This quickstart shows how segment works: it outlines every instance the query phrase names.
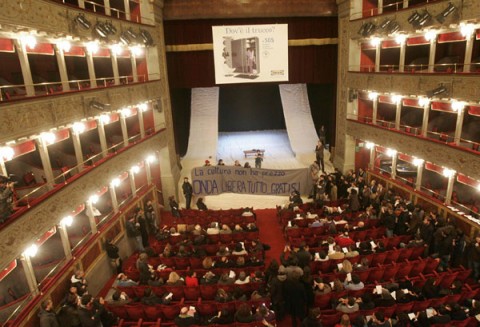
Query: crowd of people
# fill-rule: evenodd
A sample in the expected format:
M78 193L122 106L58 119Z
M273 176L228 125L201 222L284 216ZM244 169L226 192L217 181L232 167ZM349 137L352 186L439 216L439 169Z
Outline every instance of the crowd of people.
M410 235L410 241L400 246L424 247L423 256L439 261L438 272L463 265L472 269L470 283L477 283L480 276L480 236L470 241L454 222L433 211L427 211L374 180L367 182L365 171L341 173L337 170L328 175L317 169L318 177L312 190L312 203L305 206L299 193L292 194L289 206L278 207L278 215L289 217L284 229L299 228L299 220L308 220L308 227L326 226L325 252L313 253L306 244L286 245L278 260L273 259L265 270L263 253L270 247L258 240L249 243L237 242L231 249L221 244L215 261L203 251L201 245L208 243L208 236L258 230L255 223L231 226L214 222L207 226L194 225L182 233L193 234L175 245L169 242L170 237L179 233L173 228L159 228L147 219L148 205L143 209L137 209L134 216L129 222L133 237L140 252L136 265L140 277L135 281L121 271L122 265L114 245L107 249L112 265L118 273L116 285L120 287L145 285L144 294L137 298L129 298L126 293L116 290L108 301L93 298L86 290L87 284L80 272L72 277L72 285L62 307L62 315L76 314L78 323L65 326L113 326L116 318L106 309L111 306L137 302L146 304L172 304L171 293L155 294L151 288L164 285L194 286L212 284L237 286L233 292L218 288L214 301L223 302L262 299L271 300L271 307L260 305L253 310L249 304L242 305L235 311L221 310L214 316L200 316L194 306L184 306L174 321L180 327L202 324L222 324L257 321L269 327L291 315L292 326L321 327L323 310L315 306L315 296L331 293L348 294L344 291L361 291L358 296L349 295L334 297L329 308L343 314L336 326L399 326L425 326L463 320L480 314L480 302L470 299L460 303L448 302L440 306L420 311L386 316L381 308L414 301L421 301L461 293L464 286L462 281L456 279L449 287L439 286L434 278L428 278L420 288L406 279L385 282L373 288L360 279L358 272L369 268L369 262L363 258L355 263L348 261L353 257L386 251L381 241L373 242L368 241L356 242L347 232L366 230L366 221L377 220L376 226L382 226L387 238L396 235ZM193 268L182 273L172 268L166 280L158 278L157 269L148 263L151 256L170 257L195 257L203 259L202 268L207 271L199 276ZM311 272L312 261L344 260L336 272L345 274L344 281L337 278L331 282L324 281L322 270L318 274ZM40 313L41 321L52 321L52 302L45 302ZM161 253L152 253L149 240L152 236L166 243ZM262 286L253 292L245 292L240 286L254 282ZM375 309L371 318L356 314L352 321L349 314ZM217 275L212 271L216 268L227 268L231 271ZM86 310L89 314L88 323L81 321ZM255 267L255 271L249 274L241 268ZM336 227L340 220L343 227L340 232Z

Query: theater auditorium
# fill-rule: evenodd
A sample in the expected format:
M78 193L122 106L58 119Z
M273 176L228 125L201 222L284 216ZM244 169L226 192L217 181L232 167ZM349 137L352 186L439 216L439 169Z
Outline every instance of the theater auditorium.
M478 89L480 66L480 5L474 0L0 0L0 322L1 326L42 327L165 327L212 326L249 327L480 326L480 316L480 96Z

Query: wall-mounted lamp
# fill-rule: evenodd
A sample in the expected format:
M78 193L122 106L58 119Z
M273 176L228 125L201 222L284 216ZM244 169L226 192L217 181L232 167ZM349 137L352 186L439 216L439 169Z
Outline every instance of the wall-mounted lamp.
M121 42L122 43L127 46L130 45L131 41L127 33L125 32L127 31L125 31L120 34L119 39Z
M426 9L420 16L420 17L417 22L417 25L421 27L421 26L425 26L427 23L432 17L428 11Z
M110 107L110 105L108 104L104 104L99 102L95 100L91 100L89 104L90 109L94 109L102 111L108 110Z
M109 33L105 26L105 24L100 22L97 22L95 26L94 25L94 30L97 35L101 38L105 38L107 37Z
M105 28L109 35L115 35L117 32L117 30L115 26L110 22L105 22L104 24L104 28Z

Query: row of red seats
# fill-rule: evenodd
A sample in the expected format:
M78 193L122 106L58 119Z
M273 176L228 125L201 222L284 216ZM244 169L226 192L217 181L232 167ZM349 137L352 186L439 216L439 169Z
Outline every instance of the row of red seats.
M143 319L139 319L138 321L125 321L124 319L120 319L118 323L112 327L161 327L161 319L159 318L155 321L150 322L148 321L143 321Z
M198 287L176 286L161 286L151 287L153 292L159 296L168 293L173 293L173 301L180 301L183 299L187 301L196 301L199 297L205 300L214 300L217 292L219 288L226 290L228 292L232 292L237 288L241 289L246 295L260 288L265 283L261 282L250 282L252 283L240 284L232 284L228 285L212 284L199 285ZM126 293L131 298L138 298L143 297L144 291L148 286L129 286L127 287L118 287L119 290Z
M313 236L324 236L328 231L328 226L309 227L308 225L312 223L312 219L298 219L293 222L299 227L293 228L285 228L285 235L288 237ZM377 219L367 219L363 221L365 225L366 229L361 231L350 230L349 233L355 235L359 233L362 234L364 231L366 235L367 234L376 233L377 228L383 229L382 235L385 234L385 227L377 227L379 220ZM343 231L344 224L336 224L335 227L338 232ZM358 221L351 223L349 223L350 227L354 227L358 225ZM362 236L357 236L358 239ZM364 239L367 236L363 236Z
M241 216L244 211L248 208L249 210L253 212L253 207L248 207L244 208L230 209L208 210L204 210L202 211L191 209L182 209L181 212L182 216L197 217L212 217L235 216Z
M383 264L396 263L401 263L407 260L415 260L421 258L425 249L419 245L418 247L395 249L383 252L357 256L349 258L323 261L312 261L310 265L312 273L327 273L332 272L337 269L337 265L347 259L353 264L359 263L364 257L368 262L370 267L372 267ZM311 248L310 251L315 252L322 250L322 248Z
M331 313L326 313L322 314L321 319L323 327L334 327L340 320L343 313L341 312L333 312ZM452 321L448 323L448 326L453 327L478 327L478 322L475 317L470 317L463 321ZM357 317L361 315L365 317L373 315L375 311L378 311L378 308L373 310L364 310L353 313L348 314L351 321L354 321ZM392 308L395 310L398 305L397 306L388 308L382 308L385 313L385 317L392 317L389 314ZM445 327L445 324L435 324L429 326L433 327ZM402 312L407 312L406 310Z
M154 267L156 267L163 264L164 265L175 270L198 269L203 269L202 262L206 257L201 258L191 257L153 257L148 259L148 263ZM244 255L246 263L247 261L255 258L263 261L263 253ZM226 256L229 261L235 263L240 256L236 255L230 255ZM223 256L208 256L215 262L219 262ZM136 267L134 263L131 265L124 265L125 269L130 270Z
M259 231L253 231L251 232L244 232L228 234L212 234L206 235L207 241L209 243L216 243L229 244L237 242L248 241L254 241L259 239ZM193 241L197 236L191 234L187 234L184 233L176 235L170 235L167 239L160 241L156 240L150 245L153 247L157 246L158 247L164 246L168 243L173 244L178 244L184 241Z
M206 301L199 298L196 301L187 303L183 300L179 302L166 305L161 304L153 305L145 305L141 303L128 304L117 306L107 306L107 309L125 321L137 321L141 319L144 321L156 321L160 318L163 326L163 322L173 321L180 313L181 308L185 306L194 306L198 314L203 318L210 318L218 314L222 309L226 309L230 312L233 313L243 304L247 303L250 307L255 308L261 305L271 306L271 303L269 299L264 299L244 301L217 302L215 301Z
M265 271L265 265L259 265L261 266L238 267L224 268L202 269L196 269L195 271L200 279L206 272L210 271L216 275L216 276L220 276L225 273L229 273L230 271L234 271L238 277L240 272L244 271L248 275L254 274L257 271ZM185 277L190 269L180 270L167 269L168 268L160 271L156 270L155 273L158 278L162 278L165 282L167 280L171 272L174 271L180 275L181 277ZM135 268L128 270L124 270L125 274L130 278L134 280L139 280L139 271Z

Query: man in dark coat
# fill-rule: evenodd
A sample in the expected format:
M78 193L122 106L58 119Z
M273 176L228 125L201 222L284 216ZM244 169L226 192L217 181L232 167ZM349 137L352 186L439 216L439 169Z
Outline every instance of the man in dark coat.
M59 323L58 322L54 311L53 310L53 302L49 299L47 299L42 302L40 310L38 314L40 321L40 327L60 327Z
M292 322L292 326L295 327L297 326L297 320L300 319L300 323L302 322L306 314L307 294L303 284L299 281L301 276L298 272L294 270L289 278L285 281L283 290L284 292L287 312L291 313Z
M189 181L188 177L184 177L184 182L182 186L183 193L186 199L186 209L190 209L190 206L193 192L193 188Z

